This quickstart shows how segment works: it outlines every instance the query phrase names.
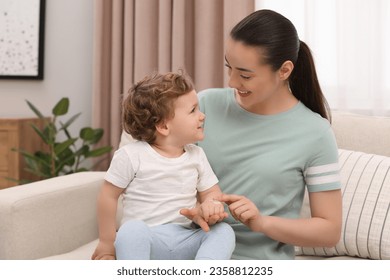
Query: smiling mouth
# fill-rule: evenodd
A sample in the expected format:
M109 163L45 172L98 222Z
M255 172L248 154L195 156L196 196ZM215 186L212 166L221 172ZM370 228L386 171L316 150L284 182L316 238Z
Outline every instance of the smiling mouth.
M241 91L237 89L237 93L241 96L247 96L251 94L251 92L249 91Z

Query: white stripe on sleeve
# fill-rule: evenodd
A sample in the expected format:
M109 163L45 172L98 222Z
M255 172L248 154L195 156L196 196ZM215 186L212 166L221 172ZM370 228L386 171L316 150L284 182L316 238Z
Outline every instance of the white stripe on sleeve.
M316 177L312 177L306 178L306 181L307 185L317 185L321 184L332 183L340 181L340 175L338 174L332 174L334 175L320 176Z
M340 169L339 163L335 163L331 164L323 165L319 166L315 166L307 168L306 173L305 171L305 176L309 175L313 175L322 173L339 171Z

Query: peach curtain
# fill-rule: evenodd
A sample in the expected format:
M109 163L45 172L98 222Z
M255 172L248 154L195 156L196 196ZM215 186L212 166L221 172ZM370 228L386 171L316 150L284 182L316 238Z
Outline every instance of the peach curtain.
M105 0L95 0L94 14L93 87L93 126L103 128L105 132L100 145L111 145L116 149L119 143L121 131L120 104L122 98L128 91L132 84L147 74L156 70L160 72L175 71L180 68L184 69L192 76L197 90L212 87L221 87L226 86L226 76L224 68L224 49L225 41L232 26L242 18L255 10L254 0ZM108 167L109 157L97 168L103 170Z

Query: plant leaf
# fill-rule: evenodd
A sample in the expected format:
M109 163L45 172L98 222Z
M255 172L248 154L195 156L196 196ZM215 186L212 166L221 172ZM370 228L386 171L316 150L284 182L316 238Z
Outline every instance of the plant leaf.
M100 128L96 129L94 129L94 136L92 140L90 142L91 144L95 144L99 142L99 141L102 137L104 133L104 130Z
M34 130L46 144L49 144L49 140L50 141L47 134L46 134L39 129L36 125L32 124L31 125L31 126Z
M23 156L25 159L27 164L30 164L26 161L30 160L36 163L39 163L46 166L50 167L50 163L44 158L47 158L48 154L42 153L43 152L32 154L24 150L18 150Z
M80 138L86 141L89 141L93 139L94 135L94 131L93 129L89 127L85 127L80 130Z
M44 130L42 131L46 137L47 140L49 145L54 145L57 135L57 129L55 123L51 122L49 122L44 128Z
M88 171L90 170L84 167L78 169L74 172L81 172Z
M38 170L27 168L24 169L24 170L34 175L43 179L45 178L49 178L54 177L49 173L44 173Z
M68 112L69 104L69 98L62 98L55 106L52 110L53 115L58 116L64 115Z
M76 156L85 155L83 156L87 155L87 154L89 151L90 150L88 145L84 145L79 149L75 152L75 153Z
M71 139L72 137L69 132L66 128L64 128L64 132L68 139Z
M66 148L62 153L58 155L58 164L57 166L61 165L63 166L67 165L68 166L73 166L76 160L76 156L73 151L69 148Z
M105 147L98 148L94 150L89 151L86 156L87 157L97 157L107 153L111 151L112 149L113 148L109 146L105 146Z
M49 156L41 153L37 152L35 158L25 157L26 165L28 167L24 168L24 170L37 176L43 178L48 178L52 177L50 170Z
M54 151L56 155L58 155L60 154L66 149L74 143L75 143L77 139L69 139L61 143L56 143L54 146Z
M6 177L4 177L6 180L14 182L19 184L20 185L26 184L32 182L31 180L23 179L19 180L14 178Z
M61 130L64 129L68 128L81 114L81 112L73 116L64 124L61 123Z
M66 163L64 162L60 163L59 163L56 168L55 171L56 174L58 174L63 171L64 167Z
M29 107L40 119L44 118L44 117L41 113L32 103L27 100L26 101Z

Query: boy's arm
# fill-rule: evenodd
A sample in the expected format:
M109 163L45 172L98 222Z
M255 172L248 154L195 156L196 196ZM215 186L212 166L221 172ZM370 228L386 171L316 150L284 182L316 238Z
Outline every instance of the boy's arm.
M91 259L95 260L110 259L115 259L115 250L114 243L116 235L116 215L118 199L124 189L116 186L105 180L98 197L98 208L97 210L98 214L99 236L99 243L92 256Z
M213 200L220 201L222 198L222 193L220 188L218 184L215 184L215 185L208 189L204 191L200 192L198 192L198 200L201 204L202 203L208 200Z

